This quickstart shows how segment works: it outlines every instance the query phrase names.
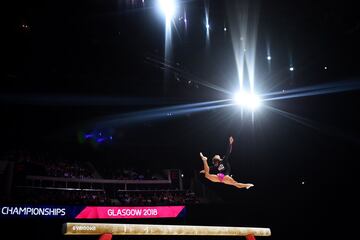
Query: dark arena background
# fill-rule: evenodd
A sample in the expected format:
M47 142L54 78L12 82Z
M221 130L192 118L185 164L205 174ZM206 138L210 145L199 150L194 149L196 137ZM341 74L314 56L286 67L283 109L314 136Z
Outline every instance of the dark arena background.
M255 236L260 239L355 239L357 233L359 153L360 141L359 115L360 61L360 15L355 1L297 1L133 0L25 1L13 0L3 5L4 24L0 94L1 121L0 130L0 226L4 239L99 239L100 235L67 235L62 231L65 223L94 223L271 228L271 236ZM246 236L173 236L159 235L145 236L114 235L112 239L238 239ZM231 171L219 182L221 169L212 158L216 155L231 165ZM232 185L226 180L231 177L241 183L254 185ZM205 161L211 166L210 173L201 173ZM224 160L231 137L233 141L230 156ZM200 151L208 158L203 161ZM199 226L193 232L201 232Z

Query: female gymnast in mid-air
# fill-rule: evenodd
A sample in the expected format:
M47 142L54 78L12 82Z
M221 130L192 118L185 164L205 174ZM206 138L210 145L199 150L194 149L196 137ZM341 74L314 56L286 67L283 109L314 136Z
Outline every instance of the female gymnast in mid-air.
M210 172L210 168L207 162L207 157L205 157L200 151L200 156L202 160L204 165L204 169L199 173L204 173L206 178L213 182L218 182L230 185L232 185L238 188L244 188L249 189L249 188L254 186L253 184L247 183L240 183L234 180L230 175L231 168L230 164L228 160L230 154L232 150L232 145L234 141L233 137L231 135L229 138L229 145L225 156L222 160L219 155L215 155L212 159L213 166L212 166L211 170L217 172L217 174L211 174Z

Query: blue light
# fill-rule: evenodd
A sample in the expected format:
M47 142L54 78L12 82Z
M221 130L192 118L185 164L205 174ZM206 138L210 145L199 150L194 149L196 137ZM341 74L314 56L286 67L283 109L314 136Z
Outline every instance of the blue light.
M93 137L93 134L85 134L85 139L88 139Z

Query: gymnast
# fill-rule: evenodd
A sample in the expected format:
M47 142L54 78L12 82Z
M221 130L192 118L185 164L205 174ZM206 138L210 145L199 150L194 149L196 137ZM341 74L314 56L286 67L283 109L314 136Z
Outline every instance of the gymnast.
M229 160L229 156L232 150L232 145L234 141L234 139L231 135L229 138L229 143L227 151L224 157L222 159L219 155L215 155L212 159L212 163L211 172L215 171L217 173L215 174L211 174L210 172L210 168L207 161L208 158L203 155L200 151L200 156L203 162L204 168L200 173L204 173L206 178L213 182L223 183L225 184L234 186L238 188L244 188L249 189L249 188L254 186L253 184L249 183L240 183L236 181L230 176L231 168Z

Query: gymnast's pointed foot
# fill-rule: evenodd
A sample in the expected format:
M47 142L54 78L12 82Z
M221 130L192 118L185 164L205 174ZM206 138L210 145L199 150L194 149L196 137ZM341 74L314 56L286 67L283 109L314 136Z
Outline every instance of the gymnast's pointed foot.
M248 189L254 186L253 184L247 184L241 183L237 183L234 185L238 188L244 188Z
M248 189L254 186L254 184L245 184L247 185L246 188L247 189Z

